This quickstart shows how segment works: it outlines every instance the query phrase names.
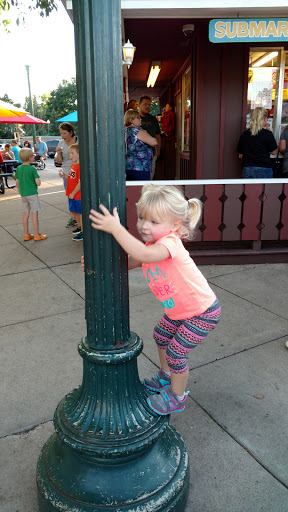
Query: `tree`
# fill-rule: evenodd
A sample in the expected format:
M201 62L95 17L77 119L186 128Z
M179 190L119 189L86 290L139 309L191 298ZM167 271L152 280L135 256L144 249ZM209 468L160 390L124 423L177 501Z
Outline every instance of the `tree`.
M46 97L44 102L42 101L42 103L45 113L43 118L46 120L49 119L50 121L50 133L59 135L59 130L55 123L56 120L76 110L76 101L77 97L76 82L75 78L71 78L71 82L64 80L59 84L58 88L52 91L51 92L48 98ZM42 100L45 99L42 95Z
M18 17L15 22L19 25L21 21L23 23L27 14L33 10L37 10L42 17L47 16L51 13L54 9L57 10L57 5L56 0L30 0L29 6L27 4L27 0L0 0L0 29L3 28L7 30L11 21L9 15L9 11L11 7L16 7L18 11ZM6 16L2 20L1 16Z
M70 82L63 80L55 90L51 91L51 93L42 95L39 101L35 95L32 98L34 116L46 121L50 121L49 131L51 136L55 135L59 136L59 128L54 121L76 110L76 101L77 97L76 82L75 78L72 78ZM13 138L15 127L15 125L0 124L0 139ZM45 135L48 131L47 125L36 125L36 130L39 135ZM31 113L30 102L29 97L26 97L24 102L23 109ZM23 125L22 129L27 136L32 134L32 125ZM22 107L20 104L15 104L6 93L1 99L16 106Z

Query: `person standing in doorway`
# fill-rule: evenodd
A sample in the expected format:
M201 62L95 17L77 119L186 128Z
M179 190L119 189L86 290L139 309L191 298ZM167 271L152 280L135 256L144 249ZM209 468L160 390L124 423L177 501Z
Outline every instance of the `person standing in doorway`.
M151 106L151 97L147 96L141 96L139 103L139 112L142 122L141 127L148 132L148 134L157 139L157 147L153 149L153 157L152 166L151 179L153 179L155 172L156 161L160 154L161 142L161 133L158 121L157 121L156 117L150 114Z
M162 129L166 136L172 136L174 135L175 127L175 118L174 114L172 110L172 107L168 102L165 107L165 109L162 115Z
M278 147L273 134L270 130L264 128L267 121L267 110L262 107L257 107L253 112L250 124L250 128L241 134L238 144L237 149L239 156L242 160L242 176L244 179L257 178L273 178L272 161L270 155L276 155L278 151Z

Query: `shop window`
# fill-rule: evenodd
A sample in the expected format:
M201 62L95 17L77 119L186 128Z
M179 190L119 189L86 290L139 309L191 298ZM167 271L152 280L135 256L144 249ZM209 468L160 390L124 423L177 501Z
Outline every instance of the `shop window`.
M281 132L288 124L288 52L285 52L285 63L283 83L283 99L281 117Z
M249 55L248 88L246 126L247 130L249 128L252 112L256 107L264 107L268 112L266 128L270 129L278 140L283 123L288 122L288 80L287 53L283 49L270 47L271 48L251 48Z
M191 122L190 124L191 110L191 65L185 71L182 76L182 84L183 100L182 106L183 110L182 115L182 131L183 135L182 140L182 151L190 151L190 128Z

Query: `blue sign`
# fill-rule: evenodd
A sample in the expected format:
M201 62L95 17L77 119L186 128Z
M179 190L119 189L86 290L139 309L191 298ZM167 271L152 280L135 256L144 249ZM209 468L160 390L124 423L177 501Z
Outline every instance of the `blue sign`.
M276 19L219 19L211 20L209 24L209 40L214 43L235 42L265 42L288 41L288 18L282 19L274 18Z

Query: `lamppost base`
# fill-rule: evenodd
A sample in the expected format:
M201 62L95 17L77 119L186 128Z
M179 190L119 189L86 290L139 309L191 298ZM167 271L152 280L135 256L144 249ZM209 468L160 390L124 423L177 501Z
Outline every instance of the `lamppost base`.
M159 438L143 456L121 463L99 460L85 456L60 440L57 434L53 434L44 446L37 467L38 503L40 512L170 512L184 512L188 496L189 478L188 453L181 437L170 424Z

